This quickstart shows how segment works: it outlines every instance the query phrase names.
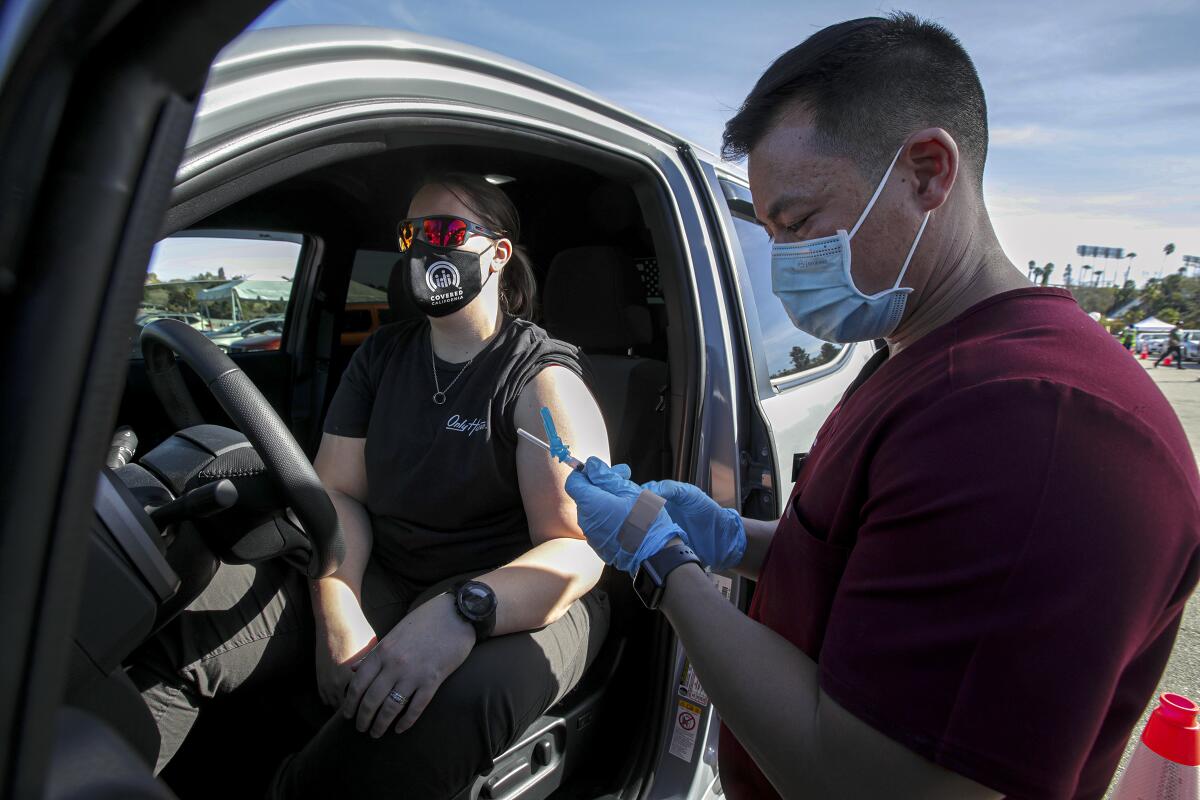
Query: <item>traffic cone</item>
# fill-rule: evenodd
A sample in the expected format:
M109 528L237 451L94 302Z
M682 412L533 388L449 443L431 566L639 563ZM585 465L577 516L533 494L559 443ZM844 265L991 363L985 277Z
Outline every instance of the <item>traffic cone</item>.
M1164 360L1163 362L1163 366L1170 366L1172 362L1172 356L1167 356Z
M1159 699L1159 705L1152 714L1143 732L1139 743L1112 796L1112 800L1197 800L1200 796L1200 725L1197 721L1200 705L1181 695L1165 692Z
M1141 352L1141 359L1145 361L1148 357L1148 345L1143 345Z

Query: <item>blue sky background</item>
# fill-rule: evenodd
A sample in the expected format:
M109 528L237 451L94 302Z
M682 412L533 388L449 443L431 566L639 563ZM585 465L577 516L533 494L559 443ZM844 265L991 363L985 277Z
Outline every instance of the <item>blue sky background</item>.
M771 60L821 27L846 19L903 8L940 22L957 35L977 63L989 105L991 148L984 187L1000 239L1014 263L1054 261L1058 278L1066 264L1082 265L1074 250L1079 243L1118 247L1139 253L1131 273L1138 281L1181 266L1180 255L1200 253L1200 2L1179 0L1057 2L1014 0L998 3L919 1L898 5L857 2L626 2L437 0L281 0L256 23L257 27L306 24L361 24L406 29L465 42L529 63L577 83L715 151L724 123ZM1176 243L1177 253L1164 262L1162 246Z

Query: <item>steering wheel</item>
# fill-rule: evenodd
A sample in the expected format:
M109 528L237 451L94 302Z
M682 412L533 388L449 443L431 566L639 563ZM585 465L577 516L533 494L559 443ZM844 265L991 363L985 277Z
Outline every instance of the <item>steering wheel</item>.
M282 420L254 384L234 362L204 335L184 322L169 318L152 321L143 328L140 338L148 379L174 425L181 429L204 423L203 419L185 383L175 358L176 354L201 378L216 400L253 447L276 482L311 546L306 573L312 579L328 576L339 566L344 555L344 541L336 510L310 462Z

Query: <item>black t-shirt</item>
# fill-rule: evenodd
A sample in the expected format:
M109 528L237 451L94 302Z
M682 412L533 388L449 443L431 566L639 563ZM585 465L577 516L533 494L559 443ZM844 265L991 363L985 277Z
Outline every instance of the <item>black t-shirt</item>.
M325 420L324 432L340 436L366 439L367 504L374 535L372 555L380 564L421 589L455 574L496 569L532 547L515 465L516 440L514 412L519 394L540 370L552 365L564 366L584 378L581 355L575 346L553 339L531 322L506 316L499 333L466 367L432 358L429 321L423 318L382 326L358 348L343 376ZM431 359L438 366L437 382L448 397L443 405L435 404Z

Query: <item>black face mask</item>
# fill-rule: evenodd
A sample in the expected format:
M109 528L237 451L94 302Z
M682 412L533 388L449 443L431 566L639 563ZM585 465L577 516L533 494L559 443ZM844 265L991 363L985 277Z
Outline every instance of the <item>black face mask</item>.
M406 286L415 303L423 314L432 317L446 316L466 306L478 296L483 286L480 274L480 253L453 249L439 248L420 240L414 240L407 252L401 255L401 261L407 272Z

